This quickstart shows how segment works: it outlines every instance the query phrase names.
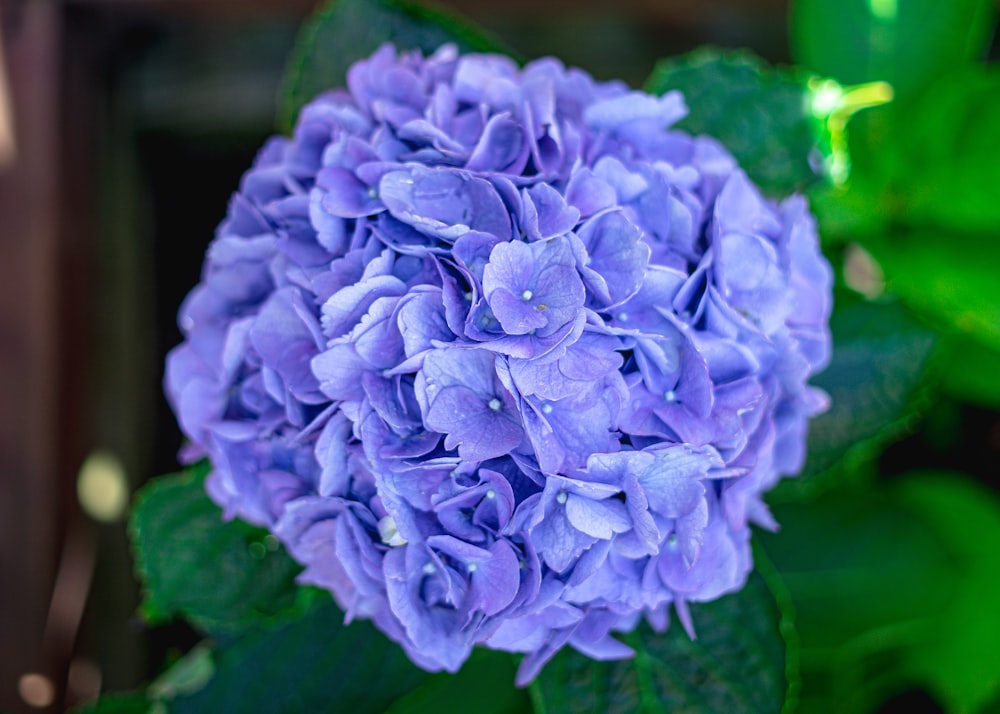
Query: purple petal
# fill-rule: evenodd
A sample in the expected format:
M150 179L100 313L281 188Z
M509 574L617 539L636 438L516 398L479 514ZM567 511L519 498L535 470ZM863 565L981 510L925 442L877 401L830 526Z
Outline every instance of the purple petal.
M585 281L604 306L611 307L621 304L636 294L642 284L651 252L649 246L641 240L642 235L639 229L618 211L604 214L588 222L579 232L579 237L586 250L586 257L582 272Z
M566 190L566 199L568 203L578 209L582 217L586 218L614 206L617 198L614 188L593 173L590 169L582 167L574 171Z
M541 183L523 191L524 223L523 228L530 240L543 240L563 235L575 227L580 218L580 212L576 207L568 205L562 195L546 183Z
M344 218L355 218L376 213L385 209L374 190L360 181L350 170L337 167L326 167L317 176L317 186L325 191L319 205L330 214Z
M626 511L625 504L615 499L597 501L570 494L566 503L566 515L571 525L584 534L601 539L610 539L616 533L621 533L631 529L631 523Z
M510 402L503 402L500 397L492 397L487 401L468 388L461 386L445 387L439 392L428 410L426 421L428 427L446 435L445 446L450 449L457 448L461 458L476 461L482 461L507 454L522 441L523 430Z
M487 123L477 145L466 163L465 168L472 171L492 171L519 174L523 169L528 157L529 149L522 127L508 115L500 114L492 117Z
M386 173L379 184L379 196L394 217L429 235L452 240L472 229L506 238L512 233L510 217L494 187L485 180L447 169L431 169L415 166L409 170Z

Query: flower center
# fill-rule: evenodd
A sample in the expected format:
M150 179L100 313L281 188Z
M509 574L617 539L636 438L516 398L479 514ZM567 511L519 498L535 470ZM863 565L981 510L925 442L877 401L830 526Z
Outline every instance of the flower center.
M530 300L533 296L533 291L526 289L521 293L521 299L526 302Z
M500 410L502 406L502 401L498 398L494 397L488 402L488 406L491 410L496 412Z
M377 526L380 537L383 543L392 547L405 546L407 542L398 531L396 523L392 516L387 515L378 522Z

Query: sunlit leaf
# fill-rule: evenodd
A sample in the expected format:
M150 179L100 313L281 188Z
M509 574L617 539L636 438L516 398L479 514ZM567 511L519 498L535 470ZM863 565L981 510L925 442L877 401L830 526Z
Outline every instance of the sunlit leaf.
M1000 163L994 159L1000 154L1000 71L973 66L952 73L924 87L924 92L897 106L880 107L860 115L850 126L852 173L847 186L813 189L812 203L819 217L825 243L880 240L887 248L905 252L911 248L911 232L920 240L939 241L957 256L980 250L976 243L993 243L1000 226L1000 203L996 199L995 187L1000 183ZM1000 266L996 256L992 257L994 269Z
M950 327L1000 350L1000 240L991 235L972 235L941 231L909 231L868 244L883 267L889 287L913 308Z
M906 160L892 179L900 217L911 225L926 223L967 233L983 232L985 239L995 243L996 232L1000 229L1000 203L997 199L997 187L1000 183L1000 80L1000 69L972 67L945 77L931 85L899 125L897 141ZM1000 268L1000 259L993 267Z
M929 81L972 60L984 57L992 35L996 9L992 0L839 0L797 0L792 4L790 40L794 59L810 70L848 84L879 80L889 82L895 89L898 97L905 98L920 92Z

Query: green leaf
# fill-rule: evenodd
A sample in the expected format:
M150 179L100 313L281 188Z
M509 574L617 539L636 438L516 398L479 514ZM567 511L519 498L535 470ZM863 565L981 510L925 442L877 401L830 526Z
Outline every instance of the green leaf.
M400 50L418 49L429 54L445 43L455 43L461 51L497 52L511 54L502 43L468 21L445 11L405 0L333 0L320 9L303 28L293 50L283 79L279 105L279 123L286 130L291 128L300 109L315 96L327 90L346 86L347 69L356 61L368 56L384 43L391 42Z
M1000 225L1000 203L997 199L997 187L1000 183L1000 80L1000 68L971 67L947 76L930 86L922 97L908 110L904 121L899 122L896 140L904 157L892 178L893 198L902 219L911 224L928 223L967 232L983 232L993 238Z
M138 493L130 519L130 530L138 574L143 583L145 595L141 610L150 622L158 623L175 616L182 616L207 632L234 632L295 608L300 590L293 581L301 569L280 546L274 536L238 520L224 522L221 510L205 494L204 481L208 466L202 465L181 474L156 478Z
M750 52L725 52L711 48L703 48L683 56L660 60L645 84L646 91L659 95L671 90L681 90L691 113L677 125L693 133L707 134L718 139L733 153L752 180L766 192L775 195L784 195L804 187L819 178L813 166L821 152L829 153L830 147L823 120L812 113L810 103L809 75L789 69L772 67Z
M797 69L772 66L748 51L726 52L708 46L679 57L660 60L646 83L646 90L659 95L671 90L681 90L690 112L677 126L693 133L710 135L718 139L732 152L748 175L767 193L779 197L803 189L826 176L838 184L846 179L850 166L846 129L849 119L860 110L887 102L892 96L887 84L876 82L849 88Z
M847 244L863 242L862 237L882 233L889 219L879 202L881 198L881 188L873 188L869 185L862 187L858 175L864 171L855 157L851 163L851 176L847 183L839 185L817 184L809 188L806 193L810 208L818 222L821 242L825 248L841 247ZM855 124L864 120L863 114Z
M753 712L761 714L781 711L789 689L785 635L791 626L789 617L782 623L783 614L761 576L754 573L743 590L709 603L690 606L698 638L692 641L675 622L665 633L656 633L644 624L623 640L636 650L635 658L601 663L571 650L563 650L545 668L532 686L537 714L567 714L590 712L645 714L662 711L714 714L718 712Z
M103 695L97 700L80 708L74 710L74 714L161 714L155 710L155 705L143 691L108 694Z
M996 11L994 0L838 0L797 0L792 5L790 35L793 59L815 72L851 84L879 80L891 83L898 97L905 98L920 92L929 81L972 60L984 57L991 39Z
M995 565L1000 546L1000 500L994 492L957 473L907 473L888 488L832 492L809 504L787 504L773 509L781 526L781 534L760 534L760 541L781 573L796 609L803 678L802 713L871 712L889 695L918 686L933 692L951 712L971 712L990 701L1000 690L1000 661L995 654L1000 637L1000 572Z
M467 711L477 714L521 714L532 710L526 690L514 687L516 668L512 654L478 648L457 674L440 673L429 676L421 685L395 702L386 710L384 714L424 714L428 712Z
M197 645L182 658L176 662L148 686L148 693L151 698L158 701L196 692L203 688L213 677L215 672L211 648L204 642Z
M988 345L978 340L961 335L949 335L946 341L944 353L939 361L941 366L937 371L940 375L942 390L951 396L965 402L1000 411L1000 377L997 372L1000 367L1000 349Z
M870 241L868 245L884 270L888 286L915 310L960 333L981 341L994 349L1000 349L1000 242L993 235L967 235L946 231L915 231L878 241Z
M790 594L797 616L796 623L801 645L802 688L799 711L814 714L872 711L886 696L915 682L901 664L911 647L933 643L938 632L935 618L954 596L954 568L950 553L921 517L880 490L849 491L843 489L810 503L778 505L772 510L782 529L778 534L758 533L759 541L772 560Z
M949 74L923 88L923 92L897 104L877 108L858 117L849 128L853 170L846 186L812 192L812 203L821 221L825 242L859 241L866 235L902 234L907 230L938 230L949 248L961 255L956 239L989 241L1000 229L1000 203L996 199L995 187L1000 181L1000 163L993 159L1000 154L1000 69L970 66ZM901 250L907 249L905 234L895 238Z
M214 677L199 691L178 696L168 703L172 714L204 714L208 712L225 712L229 714L320 714L324 712L350 712L354 714L379 714L396 699L420 684L427 675L408 660L399 646L389 641L368 622L356 622L346 627L342 625L343 615L328 599L298 619L261 627L219 648L213 653Z
M831 365L811 381L830 395L830 409L812 420L809 427L806 464L798 478L783 480L768 498L771 503L811 496L842 478L839 468L846 458L862 458L909 430L925 401L919 389L936 342L936 335L899 303L853 302L838 306L832 318L833 350Z
M941 610L936 619L936 638L925 646L910 648L905 654L903 666L908 673L925 682L951 712L977 711L1000 694L1000 659L997 652L1000 635L1000 569L996 566L1000 549L1000 499L995 492L960 474L945 472L918 472L909 475L898 483L896 494L900 502L922 516L952 554L952 564L956 572L952 577L956 592L948 607Z

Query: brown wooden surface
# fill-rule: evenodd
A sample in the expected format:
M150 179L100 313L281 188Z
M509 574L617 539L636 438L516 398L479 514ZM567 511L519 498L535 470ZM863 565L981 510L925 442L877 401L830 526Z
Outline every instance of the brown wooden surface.
M34 0L22 7L12 27L9 15L4 15L3 40L11 92L17 150L17 160L0 173L0 634L0 709L18 712L17 677L28 671L50 672L55 666L43 651L42 636L54 571L59 528L57 472L58 443L56 377L58 367L57 300L60 165L58 72L60 28L58 8L45 0Z

